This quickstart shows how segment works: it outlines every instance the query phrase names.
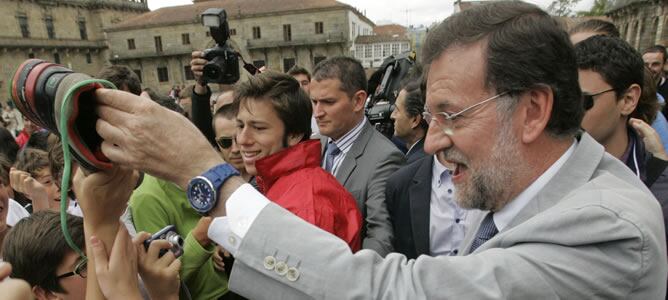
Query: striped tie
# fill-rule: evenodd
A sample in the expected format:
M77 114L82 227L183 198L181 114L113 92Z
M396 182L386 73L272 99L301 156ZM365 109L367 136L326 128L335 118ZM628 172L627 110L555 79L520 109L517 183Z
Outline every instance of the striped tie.
M476 237L471 246L469 253L472 253L480 246L496 235L498 231L493 220L493 212L489 212L481 224Z

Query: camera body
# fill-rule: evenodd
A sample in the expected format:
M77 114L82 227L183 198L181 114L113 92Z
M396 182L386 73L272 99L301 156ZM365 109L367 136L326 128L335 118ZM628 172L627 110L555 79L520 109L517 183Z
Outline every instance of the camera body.
M415 64L415 52L406 52L394 56L390 56L386 58L376 72L371 75L368 84L368 93L370 96L366 106L365 113L371 124L379 131L389 138L391 138L394 132L394 128L393 121L389 118L395 106L396 99L400 91L401 85L401 81L407 76L409 71Z
M237 82L240 78L239 63L239 54L228 45L228 41L230 36L226 13L224 9L214 8L210 8L203 12L201 15L203 25L209 27L211 35L216 43L215 47L204 50L204 58L209 61L205 65L203 71L203 80L208 83L232 84Z
M183 254L184 241L182 237L177 233L174 225L168 225L153 235L148 239L144 241L144 246L147 251L151 242L157 240L166 240L172 244L172 248L168 249L161 249L158 256L162 257L168 251L172 251L177 258Z

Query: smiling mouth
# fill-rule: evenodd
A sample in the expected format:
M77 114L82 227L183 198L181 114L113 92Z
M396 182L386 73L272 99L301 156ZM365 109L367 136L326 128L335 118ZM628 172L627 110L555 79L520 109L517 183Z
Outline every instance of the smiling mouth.
M252 160L256 158L260 153L260 151L241 151L241 155L244 161L245 160Z

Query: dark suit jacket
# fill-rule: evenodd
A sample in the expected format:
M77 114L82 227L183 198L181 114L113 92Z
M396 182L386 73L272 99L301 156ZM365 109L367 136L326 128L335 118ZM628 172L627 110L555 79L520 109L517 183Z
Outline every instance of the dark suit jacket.
M424 151L424 143L425 137L424 137L416 143L406 154L406 163L409 164L422 158L426 156L426 154Z
M394 251L403 254L409 259L413 259L423 254L429 255L429 230L432 169L434 156L430 155L403 167L391 175L387 182L386 189L386 202L394 233L393 245Z

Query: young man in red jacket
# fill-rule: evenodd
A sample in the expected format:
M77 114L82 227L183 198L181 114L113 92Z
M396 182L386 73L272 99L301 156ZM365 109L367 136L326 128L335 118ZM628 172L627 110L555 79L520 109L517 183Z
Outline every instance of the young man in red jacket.
M361 248L360 236L362 220L354 198L332 175L321 168L321 145L319 140L310 140L312 108L308 95L301 89L298 81L288 75L276 73L262 73L241 84L236 88L234 105L237 109L237 140L247 172L256 176L260 191L273 201L305 220L345 240L354 252Z

